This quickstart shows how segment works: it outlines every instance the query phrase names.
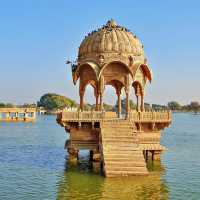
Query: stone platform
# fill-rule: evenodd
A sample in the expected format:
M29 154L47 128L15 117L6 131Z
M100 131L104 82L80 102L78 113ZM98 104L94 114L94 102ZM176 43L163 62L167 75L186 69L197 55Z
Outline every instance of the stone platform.
M148 174L145 161L151 156L151 159L160 159L161 152L166 149L160 144L161 130L170 125L171 121L171 112L167 111L163 112L142 112L132 111L128 113L128 118L118 118L116 112L107 112L93 111L89 112L85 111L81 112L71 112L63 111L57 115L57 122L70 134L70 138L65 145L69 152L71 160L77 160L79 150L84 149L89 149L93 160L98 161L102 164L103 170L106 177L110 177L134 175L143 175Z

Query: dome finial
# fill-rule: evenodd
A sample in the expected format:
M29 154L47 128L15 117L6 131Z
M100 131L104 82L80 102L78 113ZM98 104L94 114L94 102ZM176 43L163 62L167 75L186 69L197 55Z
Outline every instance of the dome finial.
M111 27L116 27L117 25L117 24L114 19L112 19L108 20L108 22L106 24L106 26Z

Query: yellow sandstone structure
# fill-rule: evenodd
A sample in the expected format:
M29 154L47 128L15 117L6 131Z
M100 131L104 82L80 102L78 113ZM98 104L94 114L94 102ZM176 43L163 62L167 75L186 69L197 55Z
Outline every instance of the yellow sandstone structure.
M143 46L139 39L127 29L116 24L115 20L109 20L107 24L95 31L88 34L82 42L79 48L77 63L72 65L72 72L74 84L79 80L80 107L79 111L72 112L64 111L58 114L57 118L57 122L64 127L66 131L70 134L70 138L66 143L69 155L69 159L76 161L78 158L78 153L80 149L89 149L91 160L100 161L104 173L106 177L124 176L131 175L143 175L148 174L145 162L150 155L152 159L159 159L162 152L165 148L160 144L161 130L168 126L171 122L171 113L168 111L157 112L153 111L145 111L144 105L145 87L148 81L152 82L152 73L147 63ZM118 100L118 112L105 112L103 106L104 89L108 85L114 86ZM94 88L94 95L96 99L96 107L95 111L84 111L84 97L85 89L88 84ZM129 99L130 90L134 90L137 101L137 110L130 110ZM121 113L121 93L124 89L126 96L126 112L124 116Z
M36 109L34 108L0 108L0 122L20 122L18 121L30 122L35 121L36 117Z

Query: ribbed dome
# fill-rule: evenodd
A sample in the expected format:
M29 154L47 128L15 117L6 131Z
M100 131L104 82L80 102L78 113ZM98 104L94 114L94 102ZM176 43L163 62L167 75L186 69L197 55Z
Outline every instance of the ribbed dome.
M96 31L94 31L88 34L82 42L79 48L79 53L78 58L81 59L82 57L86 58L90 55L94 53L97 54L112 53L116 53L127 54L134 57L140 56L144 56L143 46L136 36L127 29L121 26L117 25L115 21L113 20L109 20L106 25Z

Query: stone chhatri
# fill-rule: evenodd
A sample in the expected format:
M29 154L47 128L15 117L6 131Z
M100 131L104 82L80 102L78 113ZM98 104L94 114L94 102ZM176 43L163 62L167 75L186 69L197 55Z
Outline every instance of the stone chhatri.
M105 176L109 177L133 175L140 175L148 173L145 162L151 154L152 159L159 159L164 147L160 145L161 130L171 123L171 116L170 112L163 112L145 111L144 103L145 89L146 84L152 80L152 74L144 54L143 46L139 39L127 29L119 25L113 20L109 20L106 24L97 30L88 34L82 42L79 48L77 63L72 65L72 70L73 80L75 84L79 79L80 109L76 112L72 112L64 111L58 114L57 119L58 123L65 127L65 129L70 135L70 139L65 143L68 150L70 160L77 160L79 149L89 149L91 160L100 160ZM111 85L115 90L118 101L117 112L104 112L103 101L104 93L106 85ZM84 96L87 85L91 85L94 89L95 103L95 111L84 111ZM131 89L134 91L136 98L136 110L130 110L129 99ZM121 94L124 89L126 97L126 108L125 115L121 116Z

